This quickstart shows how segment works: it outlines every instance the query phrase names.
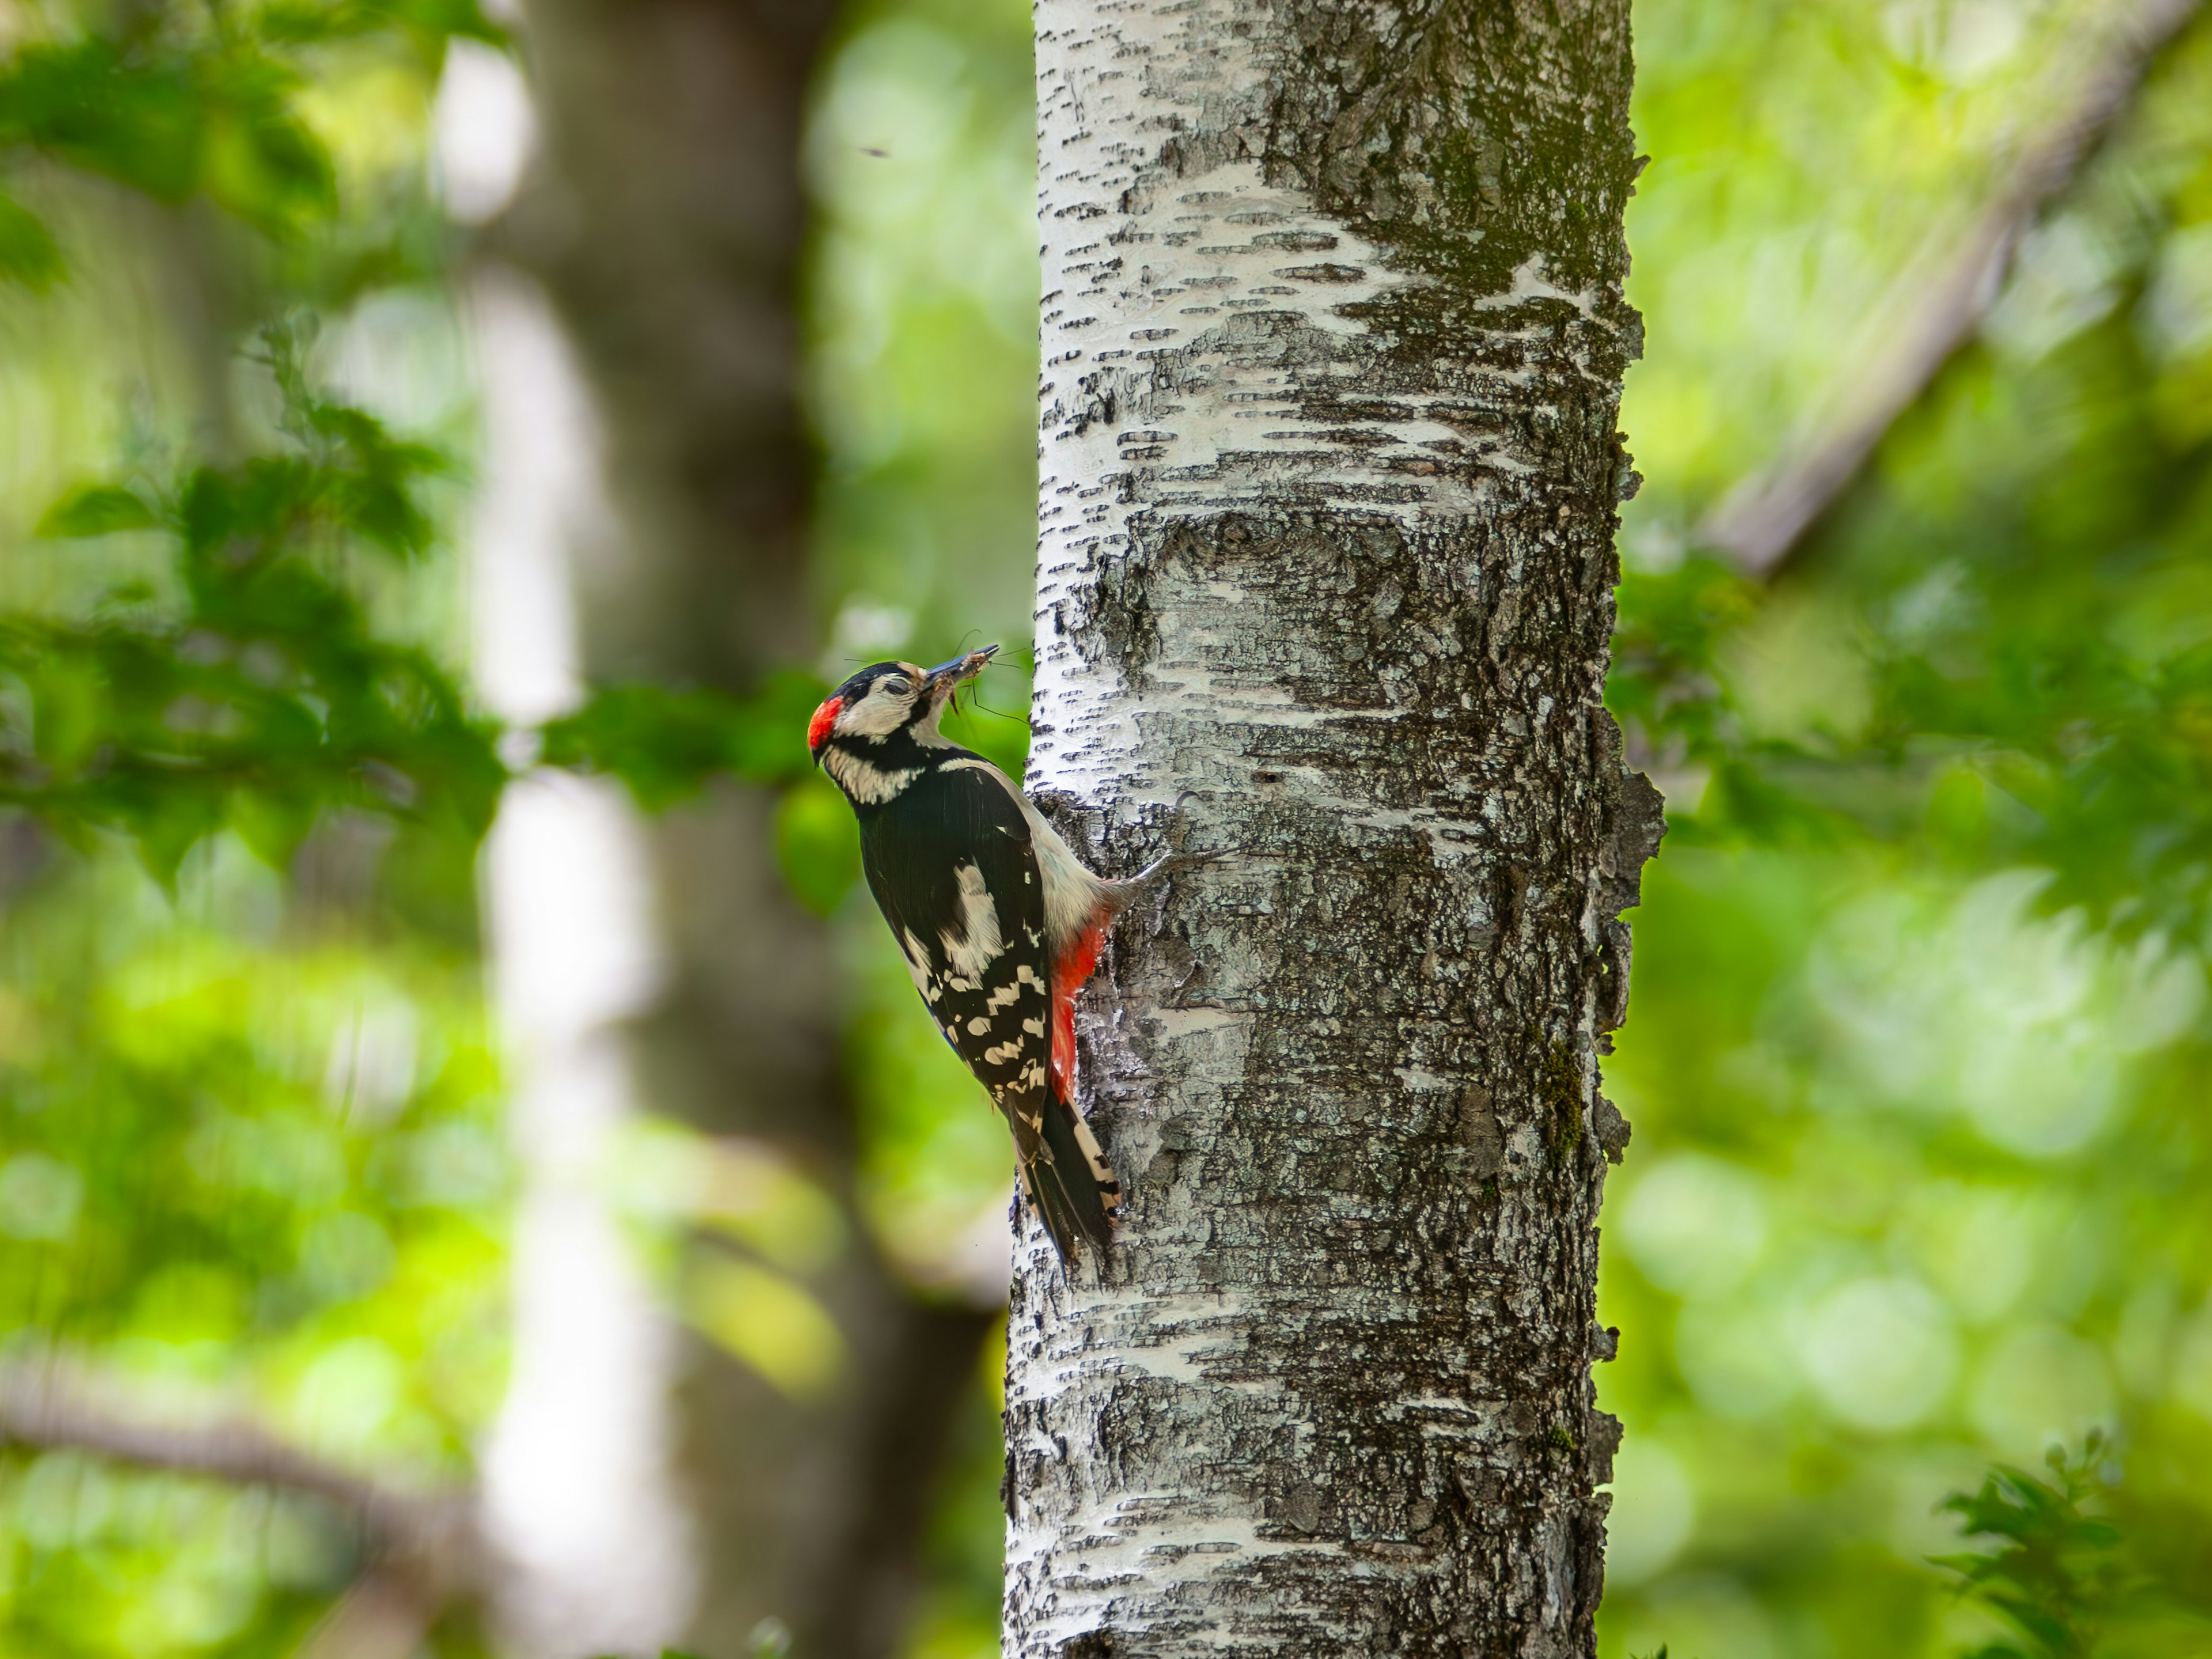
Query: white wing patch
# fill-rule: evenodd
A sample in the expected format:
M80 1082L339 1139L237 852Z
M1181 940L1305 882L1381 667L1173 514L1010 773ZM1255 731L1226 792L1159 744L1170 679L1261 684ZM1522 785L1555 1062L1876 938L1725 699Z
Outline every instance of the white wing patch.
M929 969L927 951L911 929L908 928L899 941L912 980L926 1003L933 1006L937 999L937 990L933 976Z
M978 866L970 861L956 867L962 910L958 933L950 927L940 931L939 938L950 964L969 981L981 981L988 964L1004 952L996 904Z
M1054 952L1060 951L1096 919L1100 907L1112 884L1088 870L1016 786L1000 769L985 760L964 758L947 763L945 770L971 769L987 774L1004 787L1022 812L1030 832L1034 853L1043 886L1046 933Z

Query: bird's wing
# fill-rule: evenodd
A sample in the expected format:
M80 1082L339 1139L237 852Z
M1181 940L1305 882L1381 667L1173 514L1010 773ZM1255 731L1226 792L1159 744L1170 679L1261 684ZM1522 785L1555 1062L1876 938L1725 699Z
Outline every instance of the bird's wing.
M1010 782L987 762L960 758L933 769L869 824L863 839L864 870L922 999L945 1037L1008 1121L1024 1180L1065 1255L1077 1230L1104 1243L1107 1211L1119 1199L1111 1172L1091 1133L1051 1076L1053 1000L1042 879L1029 823Z
M876 820L864 840L864 866L872 890L902 951L917 988L948 1042L994 1097L1042 1086L1049 998L1042 890L1028 826L995 779L957 766L935 769Z

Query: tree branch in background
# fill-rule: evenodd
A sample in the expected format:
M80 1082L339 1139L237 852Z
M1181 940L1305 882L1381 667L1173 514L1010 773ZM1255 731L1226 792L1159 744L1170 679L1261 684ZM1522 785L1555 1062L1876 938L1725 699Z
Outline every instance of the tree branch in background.
M1770 576L1782 568L1858 472L1898 418L1911 407L1973 332L2000 291L2020 240L2069 184L2129 109L2154 62L2202 9L2204 0L2142 0L2096 33L2087 54L2091 64L2064 115L2017 150L1985 206L1959 239L1934 258L1916 262L1881 308L1896 321L1883 350L1774 461L1734 489L1702 526L1699 538L1753 576Z
M302 1645L300 1659L405 1659L450 1599L480 1581L485 1559L474 1523L472 1495L459 1490L405 1492L391 1488L316 1456L240 1414L182 1413L139 1390L64 1358L43 1357L0 1367L0 1441L42 1449L70 1449L146 1469L312 1494L339 1508L361 1526L368 1558L359 1577Z

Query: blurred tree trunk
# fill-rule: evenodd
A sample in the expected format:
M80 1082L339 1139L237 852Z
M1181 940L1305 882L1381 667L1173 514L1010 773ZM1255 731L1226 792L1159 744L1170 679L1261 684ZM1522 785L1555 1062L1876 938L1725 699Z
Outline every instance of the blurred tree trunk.
M798 164L805 97L836 9L828 0L530 0L529 35L550 162L504 228L509 248L547 282L601 396L612 483L625 522L619 558L578 574L586 671L593 677L750 689L769 670L808 662L816 644L805 565L812 458L799 405L798 273L805 213ZM756 1622L772 1614L787 1622L805 1659L886 1655L903 1629L936 1471L959 1392L972 1375L989 1316L917 1301L873 1250L856 1218L842 1261L816 1283L851 1350L845 1376L827 1399L801 1405L701 1345L684 1387L683 1456L702 1534L702 1603L690 1644L713 1659L748 1652ZM647 1098L711 1133L758 1137L781 1146L849 1199L858 1132L840 1067L841 992L825 926L794 903L778 876L769 795L732 787L652 829L671 989L635 1030Z
M1565 1655L1592 1652L1615 1420L1595 1411L1589 1368L1613 1344L1593 1323L1598 1200L1626 1127L1598 1092L1598 1058L1624 1012L1627 934L1617 920L1661 829L1656 792L1626 771L1601 697L1613 611L1617 503L1632 482L1615 417L1641 325L1624 301L1623 208L1634 177L1627 0L1516 0L1411 7L1373 0L1212 0L1142 11L1085 0L1038 6L1044 260L1041 571L1032 781L1115 872L1170 844L1238 849L1123 921L1083 1026L1092 1111L1131 1202L1113 1259L1063 1277L1033 1223L1018 1253L1009 1361L1009 1654Z

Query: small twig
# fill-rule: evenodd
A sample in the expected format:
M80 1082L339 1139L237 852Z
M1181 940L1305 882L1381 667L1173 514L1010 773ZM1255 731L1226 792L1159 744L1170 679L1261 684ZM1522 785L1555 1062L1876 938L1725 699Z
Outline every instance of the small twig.
M1972 335L1999 292L2022 236L2075 178L2129 108L2153 64L2203 7L2203 0L2143 0L2098 36L2093 60L2066 114L2019 149L1983 210L1940 259L1931 277L1918 261L1881 311L1903 316L1887 349L1832 406L1832 414L1794 441L1777 460L1738 484L1701 527L1700 538L1752 575L1770 576L1787 562L1804 537L1857 474L1894 422L1914 404Z

